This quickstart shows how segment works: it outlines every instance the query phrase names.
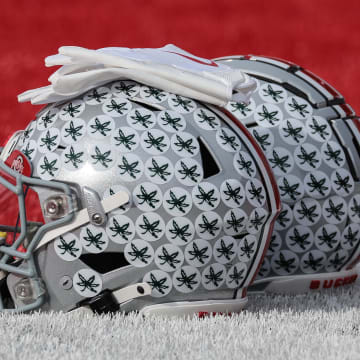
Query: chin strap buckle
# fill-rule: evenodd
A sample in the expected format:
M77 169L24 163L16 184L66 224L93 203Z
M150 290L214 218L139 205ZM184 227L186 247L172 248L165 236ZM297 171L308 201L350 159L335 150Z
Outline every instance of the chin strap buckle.
M86 208L88 212L90 223L96 226L100 226L104 224L106 222L107 218L106 213L102 205L101 200L97 192L92 189L88 187L83 187L82 189L83 199L85 203Z
M84 307L96 314L105 314L114 313L120 310L121 304L134 299L140 297L146 296L151 294L151 286L147 283L138 283L115 291L107 290L104 291L98 295L82 303L80 309L84 310Z
M103 292L91 299L86 301L85 304L90 308L93 313L98 314L106 314L118 312L120 308L120 304L118 303L110 290L105 290Z

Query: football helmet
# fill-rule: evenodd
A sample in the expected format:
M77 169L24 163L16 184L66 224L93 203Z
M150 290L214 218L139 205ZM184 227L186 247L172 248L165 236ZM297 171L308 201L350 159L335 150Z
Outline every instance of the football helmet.
M355 266L359 261L360 247L360 122L353 110L345 101L342 95L331 86L317 76L295 64L274 58L255 56L233 56L217 59L217 61L245 72L256 80L258 85L249 104L239 103L229 103L227 109L247 127L261 147L277 180L282 202L282 210L276 222L270 245L258 276L250 290L267 292L296 293L336 287L356 282L357 274Z
M46 106L24 130L14 134L2 151L0 166L2 198L1 231L7 231L6 241L0 246L0 268L2 272L0 310L15 311L45 310L66 311L89 308L98 313L112 311L139 311L144 314L155 313L233 312L242 309L246 302L246 289L256 276L271 238L276 217L280 211L280 198L275 178L263 151L243 122L234 116L238 113L131 81L121 80L106 83L70 100L53 103Z

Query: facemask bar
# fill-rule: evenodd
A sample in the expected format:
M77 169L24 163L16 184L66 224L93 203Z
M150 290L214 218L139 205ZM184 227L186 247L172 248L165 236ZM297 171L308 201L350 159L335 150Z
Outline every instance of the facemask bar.
M16 274L25 278L21 281L30 283L28 285L33 287L33 293L37 294L35 301L20 307L13 309L4 309L2 294L0 297L0 311L23 312L33 310L42 305L45 299L45 291L42 287L42 283L35 265L33 252L39 242L48 231L72 221L74 217L75 208L71 199L71 188L66 184L53 181L48 181L27 177L11 169L2 161L0 161L0 172L10 177L14 180L14 185L0 175L0 184L13 193L17 195L20 221L20 235L10 246L0 245L0 254L3 255L0 259L0 270L6 273ZM68 198L68 213L62 218L43 225L38 228L31 241L26 248L26 252L22 252L17 250L24 242L26 238L28 226L26 211L24 185L49 188L60 192ZM11 257L23 260L19 266L12 265L7 263Z

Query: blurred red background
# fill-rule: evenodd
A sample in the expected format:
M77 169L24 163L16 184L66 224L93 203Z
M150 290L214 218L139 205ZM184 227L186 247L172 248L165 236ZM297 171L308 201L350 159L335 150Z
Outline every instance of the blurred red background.
M359 18L360 2L356 0L337 1L329 0L282 0L278 1L228 0L217 1L203 0L184 0L180 1L162 0L155 1L135 0L99 1L81 0L75 1L29 0L3 1L0 6L0 38L1 44L0 67L1 78L0 117L2 129L0 136L1 143L14 130L24 127L33 117L38 108L29 104L18 104L16 95L28 89L47 85L47 77L56 69L44 67L43 57L57 52L58 47L65 45L75 45L93 48L112 46L139 47L160 47L168 43L172 43L199 56L210 58L234 54L250 54L274 56L290 60L316 73L338 89L359 113L360 107L358 88L360 81L359 59L360 51L360 29Z

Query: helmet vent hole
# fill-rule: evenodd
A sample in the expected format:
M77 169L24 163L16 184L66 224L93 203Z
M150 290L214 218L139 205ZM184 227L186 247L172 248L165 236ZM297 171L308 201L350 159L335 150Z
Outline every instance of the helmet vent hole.
M80 260L95 271L99 273L104 274L126 266L130 265L128 261L125 258L124 254L119 252L106 252L108 253L90 254L84 254L80 256Z
M162 106L158 106L158 108L154 103L154 105L144 101L141 100L143 99L136 100L135 101L133 97L130 101L141 106L151 111L159 111L163 110L163 108Z
M204 175L204 179L210 178L211 177L220 173L221 169L217 160L207 144L202 137L198 137L198 141L200 146L200 151L202 162Z

